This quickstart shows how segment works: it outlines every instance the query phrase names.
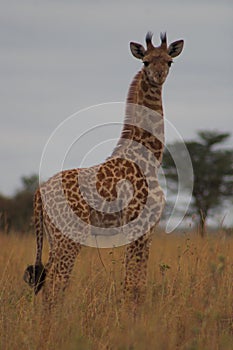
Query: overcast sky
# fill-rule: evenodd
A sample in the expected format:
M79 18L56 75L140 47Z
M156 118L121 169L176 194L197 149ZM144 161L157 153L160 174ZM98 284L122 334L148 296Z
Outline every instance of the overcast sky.
M20 185L20 176L38 173L42 152L48 139L57 126L68 117L83 108L102 103L124 101L132 78L141 67L141 63L130 55L129 46L130 41L144 42L146 31L151 30L154 34L154 44L159 45L159 33L166 30L169 42L179 39L185 39L185 46L182 55L176 59L164 87L163 99L166 118L170 121L185 140L194 138L197 130L204 129L233 132L232 100L233 96L232 62L233 52L232 38L233 30L233 1L197 1L145 1L140 0L129 1L73 0L55 1L12 0L1 1L0 24L0 94L1 98L0 111L0 158L1 162L0 183L0 193L11 195ZM119 122L123 120L123 115L116 113L110 120ZM174 141L175 135L168 132L167 138L168 142ZM47 176L51 176L56 168L52 163ZM79 120L85 130L85 117ZM228 141L228 147L233 146L233 137ZM72 167L80 166L78 162L70 165ZM104 151L100 155L104 160L106 156Z

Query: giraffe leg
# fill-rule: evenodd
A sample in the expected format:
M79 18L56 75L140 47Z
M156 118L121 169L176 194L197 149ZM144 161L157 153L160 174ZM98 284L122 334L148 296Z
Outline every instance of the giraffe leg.
M125 264L125 272L124 291L125 297L128 301L132 301L137 304L143 301L145 297L146 292L147 272L147 266L149 255L149 250L151 239L148 235L144 235L139 238L128 245L126 249Z
M53 247L53 251L50 251L49 260L45 267L46 271L46 278L45 283L43 289L43 303L47 310L51 310L58 302L63 297L63 293L67 287L72 270L74 266L75 260L81 248L80 244L74 242L68 238L63 237L62 245Z
M75 260L81 248L81 245L63 237L62 246L58 246L58 244L54 244L50 246L49 259L45 267L46 277L42 290L42 301L43 305L41 311L41 335L39 343L42 347L46 343L50 342L57 327L56 323L58 312L62 310L63 296L66 288L68 284L71 273L74 266Z

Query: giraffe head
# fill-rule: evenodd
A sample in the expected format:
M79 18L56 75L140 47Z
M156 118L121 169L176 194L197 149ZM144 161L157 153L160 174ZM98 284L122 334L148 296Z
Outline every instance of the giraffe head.
M152 33L148 32L146 36L146 41L147 47L146 49L140 44L133 42L130 43L130 48L133 55L135 57L142 60L144 65L143 70L151 85L154 86L161 85L164 83L169 72L169 69L173 61L173 58L177 56L182 52L184 41L180 40L174 42L167 46L167 40L166 33L161 33L160 38L161 38L161 42L160 46L156 47L152 44Z

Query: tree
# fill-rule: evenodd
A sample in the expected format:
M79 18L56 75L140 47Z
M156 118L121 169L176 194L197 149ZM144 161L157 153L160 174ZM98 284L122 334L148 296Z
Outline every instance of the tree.
M204 235L205 231L205 225L206 219L212 210L220 207L223 200L231 198L233 195L233 150L229 150L218 147L220 145L231 135L228 133L221 133L209 131L200 131L198 133L199 141L191 141L185 143L191 158L194 175L193 194L192 192L193 199L190 212L195 213L199 216L200 228L201 235ZM174 190L174 184L177 184L178 179L175 164L169 152L166 149L163 160L163 167L167 181L173 183L173 192Z
M34 194L34 193L38 187L39 183L39 180L38 175L34 174L33 175L27 176L23 176L21 177L21 181L23 186L21 190L19 191L24 191L28 192L32 194Z
M34 193L39 184L38 175L32 175L30 176L23 176L21 179L22 184L22 188L17 191L13 197L5 197L0 194L0 229L6 232L10 232L10 229L18 231L28 231L31 225L31 221L33 213L33 199Z

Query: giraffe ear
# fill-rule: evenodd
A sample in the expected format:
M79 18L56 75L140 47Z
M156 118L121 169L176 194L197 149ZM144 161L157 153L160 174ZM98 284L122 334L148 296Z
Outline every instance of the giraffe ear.
M168 54L172 57L177 57L181 53L183 49L184 42L183 40L179 40L177 41L176 41L170 44L168 48Z
M145 55L145 51L144 47L140 44L132 42L130 44L130 49L134 57L138 58L139 59L143 59L144 55Z

